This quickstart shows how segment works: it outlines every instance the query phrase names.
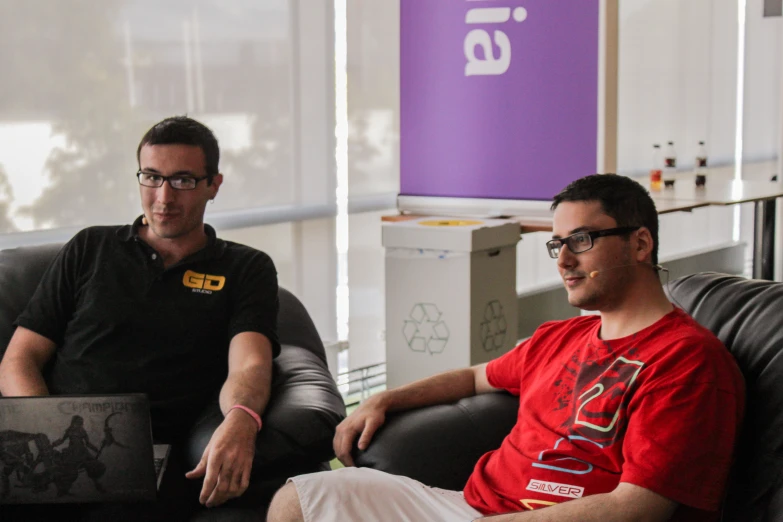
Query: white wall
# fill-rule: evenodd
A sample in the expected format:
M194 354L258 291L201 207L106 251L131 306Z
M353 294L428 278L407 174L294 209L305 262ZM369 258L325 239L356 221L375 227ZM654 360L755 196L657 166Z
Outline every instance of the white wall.
M781 110L781 44L781 30L783 18L779 17L763 18L763 0L747 0L746 23L744 101L743 164L777 158L780 144Z
M643 174L650 168L652 144L673 140L678 154L678 164L686 168L692 166L699 140L706 140L710 162L714 165L733 164L735 147L738 51L738 0L621 0L619 14L618 173L633 175ZM781 18L763 18L763 0L747 0L744 62L743 145L745 162L766 161L777 157L780 139L780 116Z
M618 117L618 173L630 175L646 172L650 168L653 142L664 146L667 141L674 140L680 166L692 165L699 141L706 140L711 163L724 164L733 162L734 148L737 53L737 0L621 0L619 14Z

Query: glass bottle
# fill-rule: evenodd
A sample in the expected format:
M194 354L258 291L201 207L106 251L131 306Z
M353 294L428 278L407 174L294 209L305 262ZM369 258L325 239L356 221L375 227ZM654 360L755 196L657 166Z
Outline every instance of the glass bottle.
M662 175L662 157L659 143L652 146L654 150L650 172L650 189L656 191L661 189Z
M704 141L699 141L699 145L695 161L695 166L696 172L695 183L697 187L701 187L705 185L706 181L707 153Z
M675 175L677 164L677 159L673 141L668 141L664 158L664 164L663 177L664 187L673 187L675 179Z

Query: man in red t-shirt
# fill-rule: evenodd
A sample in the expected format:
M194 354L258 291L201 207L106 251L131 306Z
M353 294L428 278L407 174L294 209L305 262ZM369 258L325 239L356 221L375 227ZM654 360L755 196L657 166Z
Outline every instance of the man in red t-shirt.
M491 521L717 521L744 409L744 380L730 353L712 334L667 300L657 274L658 221L653 201L643 186L623 176L596 175L576 180L555 197L553 239L546 244L551 257L555 258L571 305L601 314L547 323L509 353L489 363L437 375L369 398L337 428L334 444L338 459L351 467L351 449L358 436L360 449L366 448L388 412L454 401L476 394L506 390L520 397L517 423L498 449L482 456L462 492L441 491L406 478L355 468L295 477L276 496L270 508L269 521L392 520L470 520L501 513Z

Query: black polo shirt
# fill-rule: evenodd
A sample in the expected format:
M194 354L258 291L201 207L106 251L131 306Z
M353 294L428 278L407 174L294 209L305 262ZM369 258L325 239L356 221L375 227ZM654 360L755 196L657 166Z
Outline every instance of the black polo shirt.
M147 393L151 401L153 432L159 440L173 440L184 433L209 399L215 396L227 376L229 342L236 334L247 331L261 332L271 341L275 357L280 351L276 330L278 303L277 274L271 258L264 253L246 246L216 238L214 230L205 224L209 242L206 247L165 270L162 257L138 236L141 217L134 224L118 227L91 227L81 231L65 245L45 274L33 297L16 323L51 339L58 347L44 374L51 394L125 393L138 392Z

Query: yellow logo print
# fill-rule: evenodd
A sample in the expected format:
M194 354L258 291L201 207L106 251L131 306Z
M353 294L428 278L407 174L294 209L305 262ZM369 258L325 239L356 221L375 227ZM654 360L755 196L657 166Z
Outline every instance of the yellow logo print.
M534 499L519 499L522 506L529 510L535 510L541 507L546 507L558 504L557 502L553 502Z
M191 289L210 291L219 291L224 287L226 278L223 276L204 274L198 273L187 269L183 277L183 285Z

